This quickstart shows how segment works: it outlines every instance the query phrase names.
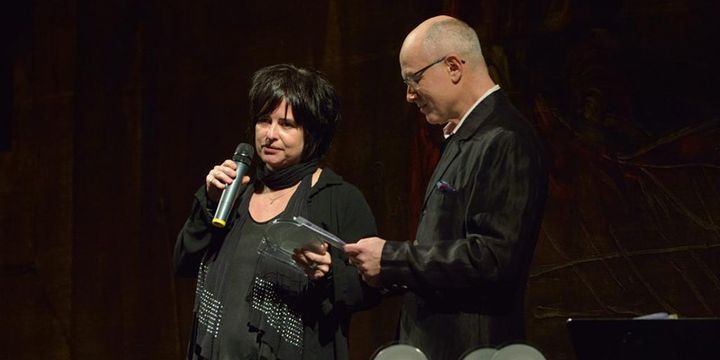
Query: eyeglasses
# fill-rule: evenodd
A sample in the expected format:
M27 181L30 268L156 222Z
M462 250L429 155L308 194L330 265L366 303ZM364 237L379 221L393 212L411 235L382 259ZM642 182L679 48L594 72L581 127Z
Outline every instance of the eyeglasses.
M415 72L409 76L403 79L403 81L406 85L411 87L415 89L419 88L419 83L423 76L424 72L434 65L442 62L446 59L446 55L428 65Z

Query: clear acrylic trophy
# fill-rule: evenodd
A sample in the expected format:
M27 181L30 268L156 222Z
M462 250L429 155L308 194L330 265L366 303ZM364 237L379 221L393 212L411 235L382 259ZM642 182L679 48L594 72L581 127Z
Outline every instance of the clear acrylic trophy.
M295 249L303 249L315 252L320 254L324 242L334 247L342 249L345 242L333 234L325 230L306 219L297 215L293 219L279 219L273 220L267 229L258 249L258 253L270 256L281 262L291 266L298 271L302 271L301 267L291 258Z

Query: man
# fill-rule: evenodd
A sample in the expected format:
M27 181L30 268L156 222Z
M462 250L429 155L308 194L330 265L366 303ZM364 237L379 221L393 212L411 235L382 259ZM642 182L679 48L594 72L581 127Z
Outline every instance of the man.
M400 341L418 347L433 359L455 359L468 350L482 346L495 346L524 339L524 293L529 267L537 238L546 194L547 176L543 165L541 144L531 126L511 104L489 75L476 33L465 23L446 15L424 21L406 37L399 55L401 72L407 86L406 101L416 104L429 123L443 125L447 139L439 162L427 188L415 242L395 241L389 242L377 237L362 239L358 243L346 245L345 250L368 284L378 287L408 289L403 305L399 328Z

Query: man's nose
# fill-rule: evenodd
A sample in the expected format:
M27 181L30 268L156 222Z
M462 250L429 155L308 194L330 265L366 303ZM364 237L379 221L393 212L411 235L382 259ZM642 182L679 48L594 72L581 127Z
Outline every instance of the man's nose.
M406 101L410 103L413 103L417 98L417 94L415 90L411 85L407 85L406 88Z

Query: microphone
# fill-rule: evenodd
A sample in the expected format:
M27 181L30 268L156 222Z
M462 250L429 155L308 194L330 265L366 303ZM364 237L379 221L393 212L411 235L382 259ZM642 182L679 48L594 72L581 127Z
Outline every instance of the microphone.
M254 153L254 148L250 145L246 143L240 143L236 148L232 160L236 162L237 166L237 174L232 183L227 186L222 192L216 212L212 222L213 225L220 228L224 228L231 210L238 194L238 190L241 185L243 176L247 173L251 164Z

